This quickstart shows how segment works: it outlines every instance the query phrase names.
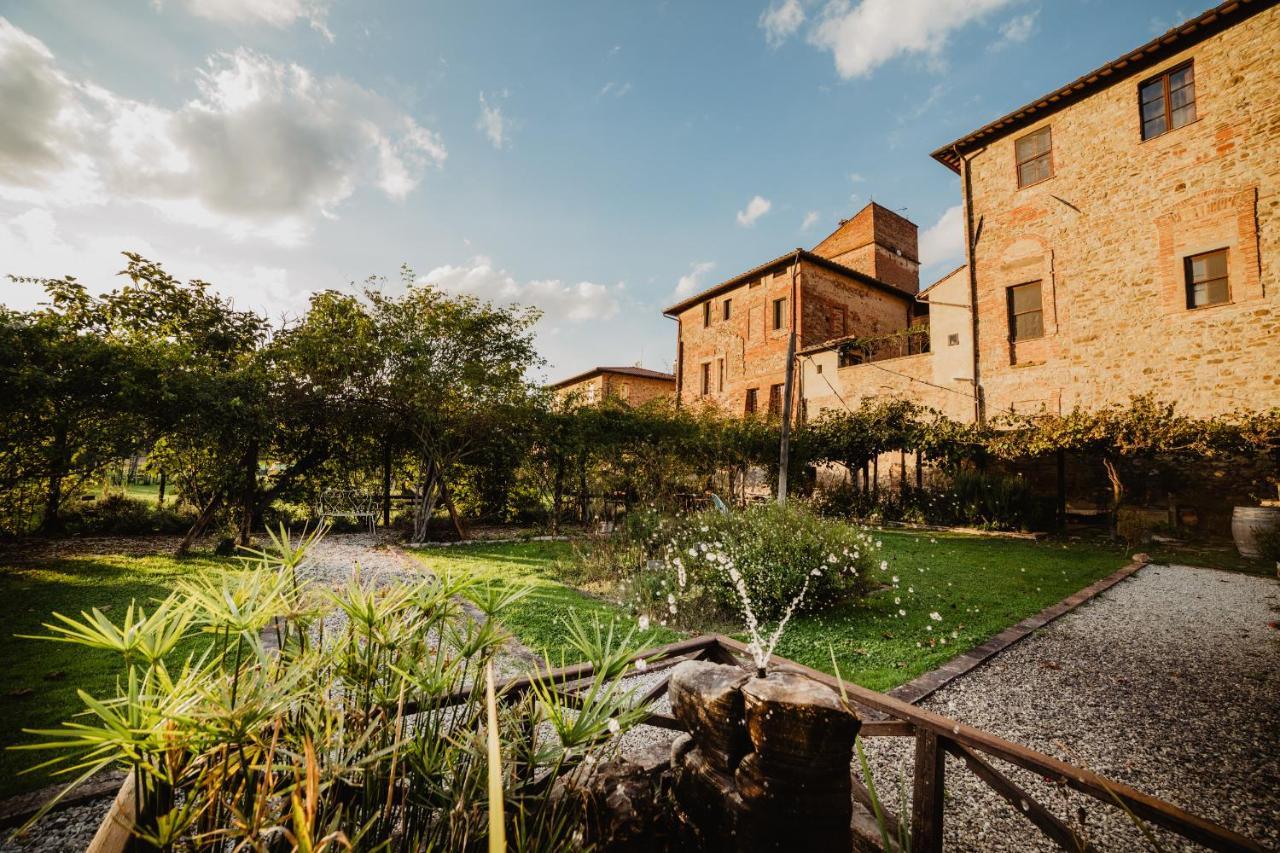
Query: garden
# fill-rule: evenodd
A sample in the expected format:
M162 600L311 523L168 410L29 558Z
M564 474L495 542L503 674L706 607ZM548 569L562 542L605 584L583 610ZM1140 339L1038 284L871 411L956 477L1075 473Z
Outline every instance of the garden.
M567 400L540 387L530 309L504 308L416 283L369 281L359 293L319 292L303 315L276 325L132 255L121 288L97 297L74 278L23 282L46 293L40 309L0 313L0 590L13 605L4 637L5 712L0 795L124 773L132 815L124 830L141 849L425 849L609 847L617 823L598 786L627 761L623 743L657 724L688 728L714 696L753 697L776 677L825 708L835 732L884 692L913 681L1121 569L1140 548L1162 559L1266 575L1280 552L1275 534L1260 537L1260 559L1244 559L1177 511L1155 524L1139 511L1232 469L1232 489L1254 501L1274 491L1280 451L1280 412L1245 412L1202 420L1149 397L1100 411L962 424L904 401L876 401L803 420L791 434L790 493L775 493L780 425L767 417L732 418L710 407ZM679 826L664 823L664 845L687 843L706 791L679 801L681 787L722 759L764 773L718 793L736 803L769 778L769 748L730 749L745 733L692 733L705 739L675 778ZM1106 487L1099 525L1069 525L1061 476L1048 489L1037 471L1068 459ZM866 773L872 836L899 833ZM755 668L761 684L706 681L729 663Z

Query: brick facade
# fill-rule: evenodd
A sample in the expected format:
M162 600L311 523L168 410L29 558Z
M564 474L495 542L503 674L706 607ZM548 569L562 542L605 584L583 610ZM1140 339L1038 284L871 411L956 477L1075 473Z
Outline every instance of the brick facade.
M793 316L797 321L797 350L850 334L877 335L905 328L912 322L916 289L915 226L900 216L870 204L811 251L783 256L668 309L666 313L677 321L677 391L681 403L711 402L730 414L744 414L753 406L762 413L781 406L780 390L785 380L787 347ZM895 279L888 283L872 274L878 268Z
M1204 37L1205 27L1152 65L1134 63L1109 73L1109 83L1061 108L1045 107L1043 117L955 149L967 161L968 215L978 238L971 257L977 282L979 375L988 416L1006 410L1062 412L1077 405L1092 409L1149 391L1197 416L1280 405L1280 84L1280 7L1265 7ZM1195 120L1143 140L1138 86L1190 61L1195 79ZM1221 248L1227 251L1228 299L1220 304L1188 309L1186 258ZM1043 335L1030 340L1011 341L1008 288L1040 281ZM1051 177L1019 189L1014 141L1041 128L1051 129Z

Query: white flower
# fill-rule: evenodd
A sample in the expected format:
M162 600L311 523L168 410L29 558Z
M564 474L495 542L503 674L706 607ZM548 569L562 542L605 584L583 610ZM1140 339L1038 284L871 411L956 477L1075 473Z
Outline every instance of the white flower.
M638 620L638 626L641 631L646 631L649 629L650 621L649 617L646 615L641 615Z
M616 718L610 718L608 721L607 726L610 733L615 735L619 733L620 729L620 725Z
M821 575L821 570L817 568L813 568L810 573L811 576L817 577Z
M936 621L942 621L942 617L940 613L936 611L932 611L929 615L931 620Z
M903 616L905 617L907 615L905 610L903 609L899 609L898 614L899 616Z
M642 672L647 670L648 665L644 658L640 658L635 661L635 666L636 670Z
M827 562L831 564L837 564L838 560L837 556L833 554L828 556Z
M899 578L897 575L893 575L891 580L894 585L897 585L899 582ZM887 563L882 561L881 565L881 569L883 570L887 569Z
M900 597L895 597L893 602L897 605L901 605L901 601Z

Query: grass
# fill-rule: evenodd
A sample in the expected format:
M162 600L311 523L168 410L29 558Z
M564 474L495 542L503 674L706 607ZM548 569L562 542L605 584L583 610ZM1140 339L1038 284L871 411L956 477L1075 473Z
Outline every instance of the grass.
M84 708L75 691L79 688L99 697L113 691L118 671L118 658L111 653L89 650L78 646L23 638L15 635L46 635L43 625L54 611L73 616L94 607L103 608L109 618L118 621L132 599L144 605L168 595L178 580L197 573L218 571L233 563L227 559L198 556L181 559L165 556L93 555L47 560L19 566L0 564L0 598L9 603L5 625L0 637L0 711L6 720L0 732L0 798L26 792L60 780L42 772L24 774L19 772L52 756L41 752L11 751L7 747L37 739L22 732L23 728L53 728ZM200 641L193 639L178 647L177 655L184 655Z
M548 657L555 666L578 661L574 651L565 639L564 620L571 612L587 620L596 617L606 621L612 617L623 630L638 628L636 616L620 605L591 596L561 581L567 570L566 562L572 555L572 546L565 542L527 542L417 549L411 552L435 573L451 572L493 582L508 589L528 585L532 591L510 607L503 621L507 628L529 648ZM680 634L656 625L637 635L645 646L660 645L681 638Z
M872 689L886 691L938 666L1010 626L1124 566L1128 558L1116 548L1093 545L895 531L879 533L887 569L874 579L882 586L865 599L793 620L775 653L830 673L832 648L843 677ZM453 571L510 584L530 583L535 591L504 620L508 628L529 647L572 662L571 651L563 641L563 620L570 611L587 616L616 617L629 627L636 619L626 606L583 593L566 581L577 574L569 563L572 548L565 543L540 542L421 550L416 555L434 571ZM668 642L679 636L667 629L651 629L652 643ZM707 625L708 631L726 627Z

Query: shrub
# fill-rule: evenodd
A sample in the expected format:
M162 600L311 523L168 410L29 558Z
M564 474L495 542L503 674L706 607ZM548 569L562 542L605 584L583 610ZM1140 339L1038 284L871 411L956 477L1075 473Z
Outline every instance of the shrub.
M190 527L194 519L191 515L177 511L170 506L158 507L151 502L118 495L112 495L102 499L84 502L65 513L63 520L65 532L72 534L98 534L131 535L154 533L183 533Z
M879 544L864 528L822 518L795 502L784 507L771 503L727 513L710 510L665 521L635 551L645 557L632 576L632 595L640 612L690 626L705 628L707 620L746 616L733 576L736 571L749 594L755 617L761 620L779 619L808 584L796 612L813 612L866 593L869 575Z
M144 612L132 603L120 617L126 630L98 611L49 623L50 639L117 653L121 672L114 695L93 697L81 692L86 709L60 729L38 732L47 742L24 748L58 751L53 762L85 780L93 769L118 769L130 774L137 788L139 848L168 850L449 850L486 848L492 807L516 850L562 850L590 843L591 823L583 800L556 794L555 780L617 754L618 734L648 717L647 703L636 704L621 680L635 654L634 634L616 634L612 625L567 623L568 639L596 671L577 699L566 697L542 673L533 673L529 690L505 694L499 704L485 686L505 637L497 617L526 591L445 577L410 585L363 585L356 575L343 589L314 589L295 575L317 533L300 543L276 538L255 567L182 584L178 591ZM205 653L174 662L174 648L197 634L208 638ZM478 622L463 613L462 598L490 618ZM490 801L491 784L501 785L503 805ZM497 739L486 743L489 721L496 720ZM495 783L488 770L499 761Z

